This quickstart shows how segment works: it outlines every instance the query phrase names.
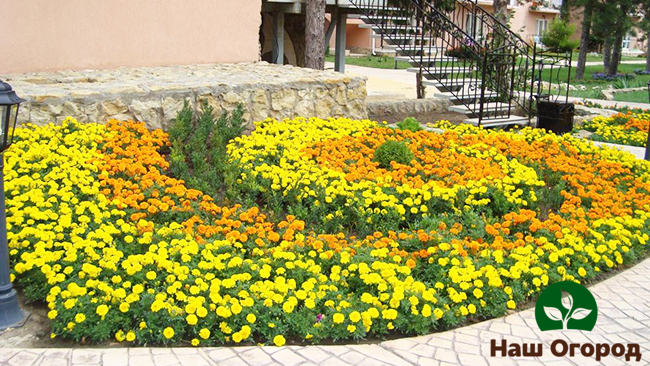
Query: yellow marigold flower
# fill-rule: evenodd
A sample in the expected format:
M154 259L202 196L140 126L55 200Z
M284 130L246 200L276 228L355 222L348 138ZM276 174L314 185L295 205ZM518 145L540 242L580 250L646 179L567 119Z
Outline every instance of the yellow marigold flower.
M256 316L253 314L251 313L246 316L246 320L250 323L255 323L256 319Z
M103 305L99 305L96 309L96 313L101 317L103 317L108 313L109 309L107 305L101 304Z
M192 347L193 346L195 347L199 345L200 341L197 339L195 338L191 340Z
M75 315L75 321L78 323L82 323L86 318L85 314L81 313L79 313Z
M173 328L172 327L168 327L164 329L163 334L166 339L169 339L173 337L175 333Z
M509 300L506 304L509 309L514 309L516 308L516 304L513 300Z
M47 315L49 319L55 319L57 317L58 313L58 311L56 310L50 310Z
M119 342L121 342L125 340L125 335L123 331L121 330L119 330L115 335L115 339Z
M199 336L203 339L207 339L209 338L211 333L210 332L207 328L204 328L199 331Z
M191 314L186 317L187 324L188 323L190 325L196 325L198 321L197 315Z
M136 338L136 334L132 331L128 331L126 335L126 340L129 342L133 342Z
M273 342L276 346L280 347L285 345L286 341L285 337L281 335L277 335L273 338Z
M361 314L357 311L352 311L354 312L350 313L349 318L352 322L359 322L361 319Z
M339 324L344 322L345 318L345 317L343 314L339 313L335 313L333 316L333 321L335 324Z

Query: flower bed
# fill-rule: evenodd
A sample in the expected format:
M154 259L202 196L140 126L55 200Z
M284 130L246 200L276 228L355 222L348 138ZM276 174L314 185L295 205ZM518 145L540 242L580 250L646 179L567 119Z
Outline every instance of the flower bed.
M645 147L648 137L648 131L650 124L650 114L646 113L633 113L629 112L625 114L619 113L609 117L599 116L585 122L582 127L585 130L594 132L591 139L598 141L620 144Z
M650 231L650 165L618 151L599 149L578 140L527 129L515 134L441 125L449 130L442 134L387 129L368 121L303 119L262 122L253 134L235 139L228 149L241 174L237 187L243 195L266 205L274 220L257 208L221 207L212 198L168 175L166 133L146 130L142 124L112 121L108 125L80 124L69 118L61 126L31 127L17 130L17 141L7 152L6 186L10 251L16 283L28 299L46 301L54 335L80 341L99 341L111 338L137 344L151 343L234 344L261 342L283 346L287 340L310 342L383 336L389 333L420 334L502 314L532 297L550 283L562 280L586 281L611 268L631 263L644 254ZM404 143L414 156L410 163L381 168L373 160L374 150L390 139Z

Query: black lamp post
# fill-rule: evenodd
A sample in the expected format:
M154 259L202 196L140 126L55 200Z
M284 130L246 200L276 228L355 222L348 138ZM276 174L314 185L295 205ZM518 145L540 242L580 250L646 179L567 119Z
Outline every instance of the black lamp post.
M17 119L19 106L24 100L16 95L11 86L4 82L0 81L0 329L22 326L26 320L28 316L19 306L16 292L13 288L10 278L10 269L7 236L5 205L4 178L3 174L4 162L4 156L3 152L10 146L12 142Z

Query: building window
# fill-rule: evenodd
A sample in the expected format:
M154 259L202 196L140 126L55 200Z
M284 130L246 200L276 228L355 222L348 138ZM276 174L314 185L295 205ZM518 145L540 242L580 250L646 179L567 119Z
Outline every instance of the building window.
M466 27L465 32L472 37L478 40L482 39L483 33L483 29L484 25L482 20L479 20L476 25L475 34L474 33L474 23L476 20L476 16L475 16L471 14L467 14L465 22Z
M622 49L627 50L629 50L631 41L631 37L629 33L627 33L624 37L622 43Z
M541 44L541 38L542 36L545 32L547 28L548 24L548 20L546 19L537 19L536 24L536 31L534 39L537 44Z

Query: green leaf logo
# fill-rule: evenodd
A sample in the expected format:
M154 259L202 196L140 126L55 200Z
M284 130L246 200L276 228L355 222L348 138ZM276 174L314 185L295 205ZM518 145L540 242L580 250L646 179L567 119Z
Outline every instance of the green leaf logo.
M564 281L553 284L544 290L537 301L535 312L536 322L542 331L562 329L563 330L574 329L591 331L595 325L597 318L597 307L595 299L588 289L581 285L570 281Z

